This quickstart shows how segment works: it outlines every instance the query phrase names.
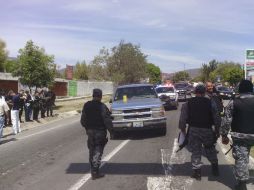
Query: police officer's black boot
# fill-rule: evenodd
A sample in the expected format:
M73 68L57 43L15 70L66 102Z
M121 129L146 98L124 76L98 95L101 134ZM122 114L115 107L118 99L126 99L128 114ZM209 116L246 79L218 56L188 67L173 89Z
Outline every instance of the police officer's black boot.
M212 172L213 176L219 176L219 168L218 163L212 163L211 168L212 166Z
M246 181L238 181L238 183L235 187L235 190L247 190L247 188Z
M191 177L192 178L194 178L199 181L201 180L201 169L195 169L194 168L193 173Z
M98 169L95 169L94 171L93 169L91 173L92 179L93 180L104 177L106 175L101 173L100 173Z

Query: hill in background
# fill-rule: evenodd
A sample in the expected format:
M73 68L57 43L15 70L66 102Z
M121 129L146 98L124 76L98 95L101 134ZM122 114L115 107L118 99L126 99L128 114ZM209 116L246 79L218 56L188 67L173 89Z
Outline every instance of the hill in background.
M194 78L200 75L201 69L199 68L195 68L197 69L189 69L184 71L187 72L189 74L190 78ZM168 79L172 79L175 73L162 73L162 80Z

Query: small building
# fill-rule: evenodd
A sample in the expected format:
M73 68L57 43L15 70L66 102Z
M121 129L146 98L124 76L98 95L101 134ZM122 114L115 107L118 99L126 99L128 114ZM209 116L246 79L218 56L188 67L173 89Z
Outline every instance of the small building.
M18 92L19 88L19 84L18 77L14 77L10 74L12 73L6 73L0 72L0 89L5 91L5 93L8 93L9 90L13 90L14 92Z

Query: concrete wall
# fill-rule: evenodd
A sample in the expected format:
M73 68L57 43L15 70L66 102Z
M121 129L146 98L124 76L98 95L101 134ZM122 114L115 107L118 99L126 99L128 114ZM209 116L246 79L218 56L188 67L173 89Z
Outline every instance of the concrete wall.
M112 94L113 92L113 82L109 82L107 81L103 82L87 81L77 81L77 96L83 96L92 95L92 90L95 88L100 88L102 90L103 94Z
M107 81L76 81L77 85L77 89L76 96L87 96L92 95L92 90L95 88L100 88L103 92L103 94L112 94L113 92L113 82ZM15 90L13 91L17 92L22 89L24 90L28 90L28 87L23 85L19 82L18 77L14 77L9 73L1 73L0 71L0 88L6 91L7 92L10 90ZM57 96L68 96L69 92L69 84L70 80L55 78L55 83L52 90L56 93ZM32 89L32 93L33 93L35 89Z

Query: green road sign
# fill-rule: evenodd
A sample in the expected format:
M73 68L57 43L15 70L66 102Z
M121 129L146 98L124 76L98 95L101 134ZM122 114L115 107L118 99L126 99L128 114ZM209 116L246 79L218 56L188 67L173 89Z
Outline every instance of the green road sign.
M254 49L250 49L252 50L246 50L246 59L254 59Z

